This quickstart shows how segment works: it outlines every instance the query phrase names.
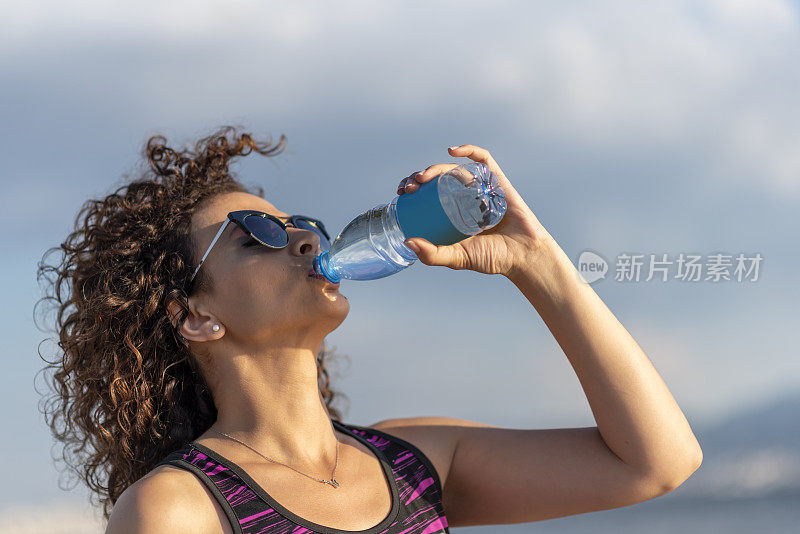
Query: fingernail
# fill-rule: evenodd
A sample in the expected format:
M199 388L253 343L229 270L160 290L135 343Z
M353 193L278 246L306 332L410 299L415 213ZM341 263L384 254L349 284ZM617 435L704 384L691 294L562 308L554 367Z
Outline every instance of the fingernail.
M405 242L406 246L416 253L420 252L419 251L419 247L414 243L412 241L406 240Z
M459 148L460 144L459 146L453 146L449 147L450 150L454 150L458 148Z

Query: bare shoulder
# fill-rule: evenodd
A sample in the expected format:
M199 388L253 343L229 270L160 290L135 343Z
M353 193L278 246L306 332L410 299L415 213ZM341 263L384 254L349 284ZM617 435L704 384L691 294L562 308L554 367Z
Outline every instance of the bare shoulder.
M228 519L210 492L194 474L179 468L167 465L162 465L150 472L123 491L113 508L107 525L106 534L142 534L175 533L226 534L232 532Z
M382 431L407 441L419 449L430 460L438 474L443 489L445 487L458 439L465 428L476 427L493 427L492 425L456 418L440 416L422 416L416 417L391 418L379 421L367 427Z

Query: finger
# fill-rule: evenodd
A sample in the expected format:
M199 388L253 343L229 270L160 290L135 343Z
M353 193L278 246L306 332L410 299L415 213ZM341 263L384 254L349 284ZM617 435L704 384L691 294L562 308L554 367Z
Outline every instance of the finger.
M491 155L488 150L474 145L467 144L448 148L450 154L455 157L466 157L473 160L473 161L485 163L494 173L498 175L502 174L502 171L497 164Z
M420 171L418 171L401 180L398 186L397 191L399 195L403 193L404 192L407 185L408 184L412 182L415 176Z
M488 150L474 145L469 144L457 146L447 148L451 155L456 155L459 157L467 157L473 160L489 164L490 162L494 163L494 160Z
M418 189L420 185L434 179L441 174L458 166L454 164L434 164L421 171L409 177L408 183L404 186L407 193L413 193Z
M408 178L405 178L400 181L400 182L397 189L397 193L398 195L403 193L404 188L407 182Z
M416 237L406 240L406 244L414 245L409 247L414 251L420 261L424 264L432 266L446 266L455 269L464 269L465 261L463 247L453 246L454 245L439 246L435 245L423 238Z
M413 174L412 174L400 180L398 187L398 189L402 188L413 176Z
M491 155L488 150L474 145L467 144L448 148L450 154L455 157L466 157L474 161L486 164L491 171L496 175L507 199L514 199L519 202L524 204L524 201Z
M424 183L457 166L456 164L448 163L444 163L442 164L434 164L414 175L415 180L420 183Z

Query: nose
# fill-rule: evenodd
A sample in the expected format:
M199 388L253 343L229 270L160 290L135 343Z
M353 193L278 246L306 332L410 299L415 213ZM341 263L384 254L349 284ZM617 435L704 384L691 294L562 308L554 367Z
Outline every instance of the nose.
M294 231L290 232L290 245L293 253L300 255L308 254L310 250L315 258L322 251L320 237L316 232L302 228L296 228L291 222L286 225L293 227Z

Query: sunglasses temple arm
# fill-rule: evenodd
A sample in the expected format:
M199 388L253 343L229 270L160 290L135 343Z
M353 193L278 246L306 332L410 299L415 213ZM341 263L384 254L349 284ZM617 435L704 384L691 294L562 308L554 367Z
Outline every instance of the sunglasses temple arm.
M230 221L231 220L226 218L225 222L221 226L205 253L195 270L192 276L193 280L201 266L209 254L217 240L218 240Z

